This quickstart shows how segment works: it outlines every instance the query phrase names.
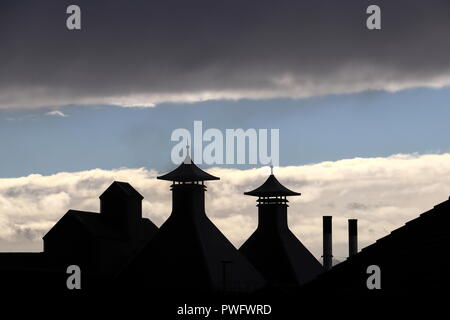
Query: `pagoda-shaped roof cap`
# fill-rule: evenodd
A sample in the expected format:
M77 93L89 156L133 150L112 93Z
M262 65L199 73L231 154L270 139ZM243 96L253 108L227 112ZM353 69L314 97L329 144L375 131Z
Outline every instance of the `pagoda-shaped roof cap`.
M177 168L170 172L164 175L156 177L157 179L170 181L183 182L205 181L210 180L220 180L220 178L212 175L204 171L194 164L188 154L186 158Z
M285 196L297 196L302 194L293 191L287 188L280 183L272 173L264 183L259 187L251 191L243 193L246 195L261 197Z

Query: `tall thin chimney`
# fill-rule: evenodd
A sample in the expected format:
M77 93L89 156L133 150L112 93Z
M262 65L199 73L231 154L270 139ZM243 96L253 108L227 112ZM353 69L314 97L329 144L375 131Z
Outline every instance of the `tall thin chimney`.
M357 230L357 219L349 219L348 222L348 229L349 253L349 257L353 256L353 255L357 254L358 250Z
M325 270L330 270L332 267L332 257L333 259L332 250L332 216L323 216L323 266Z

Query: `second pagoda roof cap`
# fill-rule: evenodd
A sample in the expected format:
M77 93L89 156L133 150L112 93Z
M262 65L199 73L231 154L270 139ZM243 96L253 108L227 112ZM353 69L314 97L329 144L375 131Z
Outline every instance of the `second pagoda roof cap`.
M193 163L189 156L187 156L186 160L182 163L174 170L164 175L156 177L157 179L170 181L185 182L201 181L214 180L220 180L220 178L212 175L204 171L197 166Z
M302 194L293 191L283 186L276 178L272 173L265 182L259 187L251 191L243 193L246 195L262 197L281 196L297 196Z

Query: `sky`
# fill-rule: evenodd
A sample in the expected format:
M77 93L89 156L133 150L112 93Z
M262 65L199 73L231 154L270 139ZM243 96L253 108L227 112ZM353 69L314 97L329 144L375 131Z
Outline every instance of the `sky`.
M50 109L24 110L5 110L0 113L0 148L7 151L1 156L0 177L16 177L34 173L53 174L62 171L80 171L94 168L111 169L123 167L145 167L163 171L169 170L174 165L171 161L171 149L177 144L171 140L171 133L178 128L185 128L193 133L194 121L199 120L203 122L204 131L209 128L217 128L223 131L228 128L280 129L280 166L299 165L346 158L387 156L398 153L441 153L450 152L448 121L450 117L450 109L447 104L450 99L450 87L440 89L419 88L390 93L381 91L298 99L278 99L227 101L221 100L184 104L165 104L147 108L123 108L116 106L70 106L58 109L56 113ZM228 165L248 170L256 165Z
M450 29L450 2L442 0L422 1L375 1L381 7L382 30L368 30L366 8L375 2L362 0L236 1L139 1L76 1L81 9L81 30L66 30L66 9L73 1L42 0L38 3L26 0L4 0L0 7L0 251L41 250L41 237L69 209L98 210L98 197L114 179L128 181L145 195L144 214L160 225L170 212L170 192L168 186L155 180L156 175L172 169L171 151L175 144L170 138L173 131L179 128L193 129L194 121L202 121L204 129L280 129L280 165L274 172L284 184L303 194L290 205L290 225L295 234L319 257L321 248L321 215L334 215L336 256L342 259L346 254L346 218L360 218L360 246L365 246L446 199L450 193L449 174L450 63L448 37ZM207 197L207 213L236 246L240 245L256 227L256 208L253 199L242 196L243 192L257 187L268 173L267 167L251 164L201 166L222 177L220 182L212 182Z

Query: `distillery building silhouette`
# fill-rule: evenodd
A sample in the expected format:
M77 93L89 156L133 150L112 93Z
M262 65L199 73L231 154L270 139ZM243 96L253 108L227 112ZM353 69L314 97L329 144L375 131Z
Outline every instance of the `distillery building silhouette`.
M148 219L142 217L142 204L143 196L139 193L128 183L115 181L100 197L100 213L69 210L43 238L44 246L44 253L60 261L85 267L89 272L101 275L115 275L129 259L140 247L154 236L157 230L155 224Z
M186 290L209 292L237 291L241 292L252 291L262 288L265 284L265 280L254 267L233 245L220 231L207 216L205 210L205 198L206 186L203 182L220 179L202 170L194 164L188 155L183 163L173 171L157 178L161 180L171 181L172 201L172 211L170 216L160 228L155 236L130 263L121 276L121 282L133 287L146 287L150 288Z
M443 202L357 253L357 224L355 219L349 219L349 259L332 267L332 247L331 216L324 217L324 260L327 267L323 268L319 262L290 230L288 224L288 197L301 195L282 185L272 173L261 186L244 194L257 197L258 227L238 251L207 216L205 210L206 181L220 180L196 166L187 154L185 161L172 171L157 178L172 183L170 187L172 194L172 213L159 229L150 220L142 217L142 195L126 182L113 182L100 197L100 213L69 210L44 237L44 251L37 253L0 253L0 283L3 290L23 292L67 293L67 266L78 265L82 271L82 292L113 292L119 295L146 292L160 293L166 290L170 293L237 293L246 294L257 292L277 297L280 292L289 294L294 301L301 301L300 297L311 297L322 299L340 297L364 297L368 295L382 295L389 297L403 295L421 295L445 291L450 284L447 273L450 268L450 200ZM381 287L375 290L368 287L369 272L375 266L380 273ZM295 290L277 290L280 288L287 288Z
M102 290L109 281L137 251L140 247L155 235L157 228L149 219L142 217L142 202L143 198L130 184L123 182L113 182L110 186L100 197L100 213L69 210L47 233L43 238L44 246L44 251L39 253L0 253L0 281L2 288L21 292L25 287L28 292L39 291L66 292L67 269L68 265L78 265L82 271L82 286L83 290L97 289Z
M313 279L322 272L323 268L319 262L291 231L288 226L287 208L288 208L287 196L298 196L301 194L290 190L284 186L277 180L272 171L269 177L261 186L254 190L243 193L246 195L258 197L257 201L258 213L258 225L256 230L245 243L241 246L240 251L263 275L270 285L275 286L296 286L301 285Z

